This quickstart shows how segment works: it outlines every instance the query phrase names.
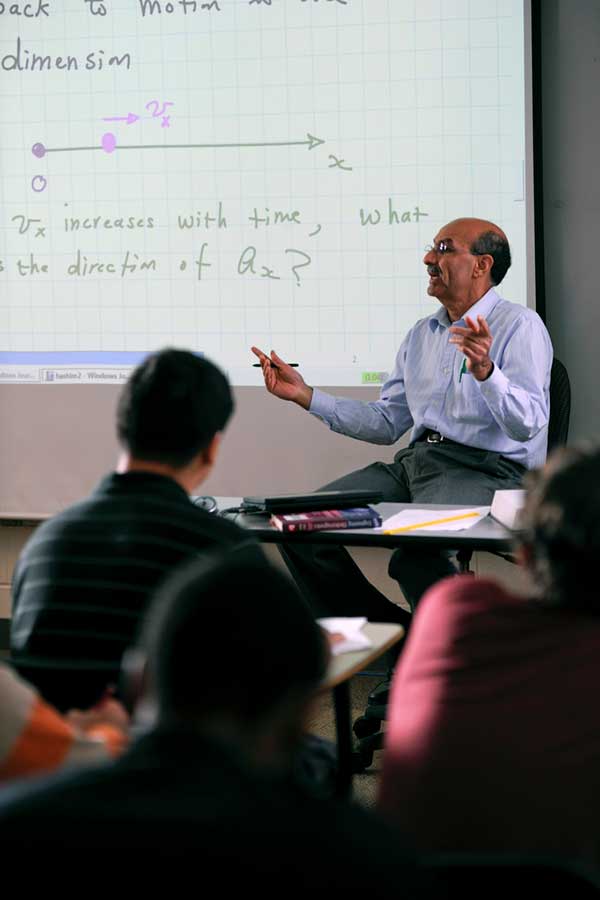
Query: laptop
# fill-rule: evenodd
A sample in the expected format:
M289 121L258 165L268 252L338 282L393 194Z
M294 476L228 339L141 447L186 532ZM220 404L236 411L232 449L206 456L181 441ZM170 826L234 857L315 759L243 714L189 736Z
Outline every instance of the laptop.
M293 494L253 497L244 497L240 508L246 512L266 513L270 514L325 510L345 509L365 506L372 503L377 503L383 501L383 494L378 491L362 489L340 491L336 490L316 492L305 494Z

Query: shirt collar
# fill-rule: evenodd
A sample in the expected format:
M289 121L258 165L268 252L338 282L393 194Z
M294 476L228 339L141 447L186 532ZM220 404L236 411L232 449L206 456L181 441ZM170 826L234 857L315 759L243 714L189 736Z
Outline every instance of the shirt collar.
M465 314L474 319L479 315L488 318L500 299L493 286L472 306L469 309ZM430 328L432 332L439 328L447 328L452 324L457 325L464 322L464 317L453 323L450 320L446 308L441 306L439 310L429 318Z

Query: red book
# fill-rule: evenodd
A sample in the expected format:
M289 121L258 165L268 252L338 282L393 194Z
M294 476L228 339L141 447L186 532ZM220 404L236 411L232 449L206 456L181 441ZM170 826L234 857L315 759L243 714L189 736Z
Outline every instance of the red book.
M351 528L363 528L380 527L382 523L381 516L370 507L336 510L324 510L311 512L271 515L270 523L280 531L295 532Z

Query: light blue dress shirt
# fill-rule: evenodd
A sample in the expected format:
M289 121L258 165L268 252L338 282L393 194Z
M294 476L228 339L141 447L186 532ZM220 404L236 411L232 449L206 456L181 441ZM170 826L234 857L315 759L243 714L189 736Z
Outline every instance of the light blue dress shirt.
M469 317L485 316L492 336L491 357L495 367L489 378L481 383L467 372L460 377L464 356L450 340L450 324L465 325L464 318L452 324L444 306L431 316L418 321L408 333L399 349L392 374L382 388L379 401L369 402L336 397L314 388L310 411L328 424L333 431L376 444L393 444L411 427L411 443L428 429L440 432L444 437L468 446L495 451L529 469L542 465L546 458L550 375L553 353L549 335L539 316L533 311L503 299L492 288L468 310Z

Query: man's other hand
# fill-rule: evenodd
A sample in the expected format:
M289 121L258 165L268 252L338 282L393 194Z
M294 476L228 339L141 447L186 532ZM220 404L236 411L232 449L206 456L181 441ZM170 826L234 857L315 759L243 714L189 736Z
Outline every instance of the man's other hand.
M270 357L258 348L253 346L252 351L260 361L264 379L267 390L275 396L285 400L294 402L308 410L312 399L312 388L306 384L301 375L293 368L287 364L272 350Z
M465 315L465 320L467 327L453 326L449 329L453 336L449 339L450 343L457 345L458 349L464 354L467 360L467 370L479 381L484 381L491 375L494 365L489 355L492 343L492 336L484 316L477 316L477 322Z

